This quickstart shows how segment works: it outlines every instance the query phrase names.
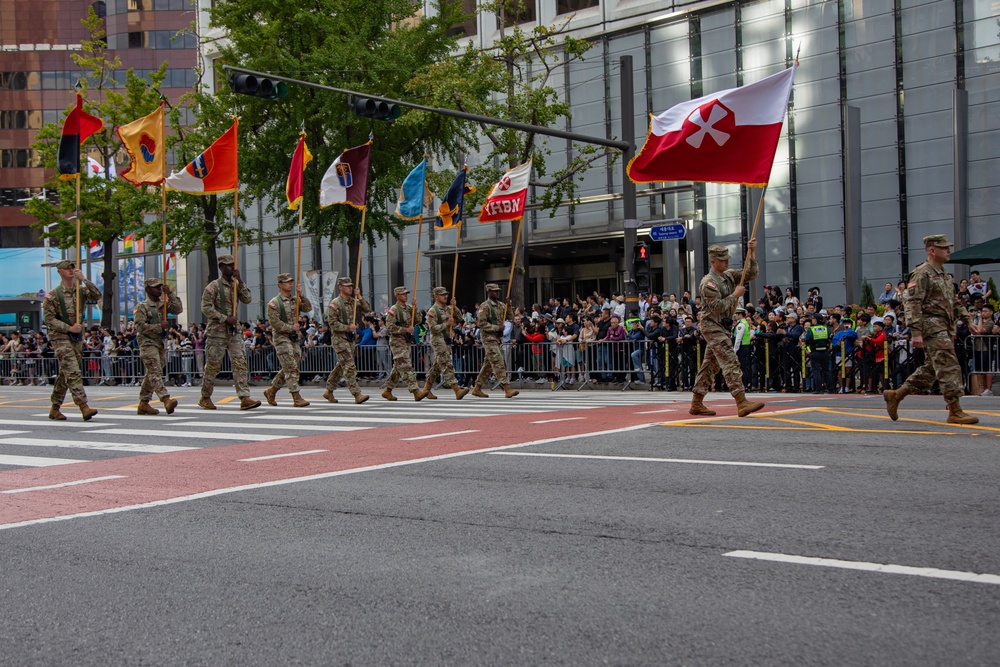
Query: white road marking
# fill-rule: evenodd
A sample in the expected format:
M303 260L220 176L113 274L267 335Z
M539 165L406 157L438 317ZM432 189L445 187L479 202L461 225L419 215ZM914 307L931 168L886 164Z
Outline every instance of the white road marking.
M924 577L1000 585L1000 575L931 568L869 562L840 560L744 550L737 550L722 554L729 557L828 567Z
M78 463L87 462L82 460L44 457L36 457L9 455L0 455L0 465L20 466L31 467L40 467Z
M0 419L0 425L25 426L35 427L44 426L55 426L57 422L53 421L49 422L43 422L35 420ZM83 428L91 428L101 426L115 426L115 424L103 424L99 422L87 422L65 421L63 422L58 422L58 427ZM34 416L41 417L47 417L47 413Z
M149 453L164 453L194 449L194 447L159 445L136 444L112 442L80 441L76 440L72 441L51 439L20 437L12 437L10 438L0 438L0 444L24 446L51 447L64 448ZM92 433L103 433L111 431L93 431Z
M119 475L112 475L101 477L79 480L44 486L22 488L0 491L3 494L12 494L52 489L90 483L115 479L125 478L127 476Z
M731 461L664 458L616 456L566 454L527 452L492 452L499 455L562 458L649 462L698 464L730 466L760 467L817 470L825 466L809 465Z
M334 425L324 426L316 426L289 424L277 424L271 425L258 422L254 422L252 426L256 429L273 430L278 429L282 430L295 431L330 432L328 433L366 430L370 427L350 426L338 426ZM244 422L191 421L184 424L185 427L212 428L244 428L248 425Z
M403 438L399 439L402 441L410 441L430 439L449 436L473 433L480 432L476 428L471 430L466 430L451 432L426 435L413 437Z
M20 434L27 433L30 431L22 431L24 430L16 431L0 430L0 436L6 436Z
M659 410L643 411L635 412L633 413L639 415L648 414L652 414L663 413L674 412L678 409L663 409Z
M153 437L188 438L215 439L227 439L245 442L273 440L292 436L276 435L267 435L244 433L208 433L197 431L154 430L140 429L112 428L92 431L88 433L96 433L122 435L133 435Z
M173 424L192 418L186 417L169 416L161 412L161 416L142 416L135 414L115 414L110 418L114 421L125 420L135 420L150 423L155 423L162 418L170 421L166 423ZM84 422L66 421L58 422L59 427L73 426L77 427L90 428L118 426L117 424L103 421L103 417L99 415L97 421ZM32 416L46 418L47 413L41 413ZM47 424L45 422L36 422L31 423L36 426ZM100 411L102 415L109 409L101 407Z
M566 418L559 418L529 422L532 424L544 424L549 423L569 421L578 420L582 420L587 419L584 417L570 417Z
M305 455L325 452L329 451L324 449L319 449L317 450L311 450L305 451L271 455L241 459L238 461L245 462L251 462L272 459Z
M369 422L376 421L380 423L407 424L419 424L436 422L442 420L436 419L393 418L376 415L342 416L304 416L300 417L279 415L262 415L251 416L249 419L260 420L299 421L318 422Z

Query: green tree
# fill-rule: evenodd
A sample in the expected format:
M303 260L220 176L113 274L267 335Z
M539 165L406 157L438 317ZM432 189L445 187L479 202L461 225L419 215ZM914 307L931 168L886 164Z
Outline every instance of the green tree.
M424 94L428 104L543 127L571 117L569 106L551 83L569 64L582 59L593 44L568 34L571 17L551 26L538 26L527 32L510 19L524 11L524 0L495 0L481 4L478 11L497 15L500 27L500 36L493 48L482 50L470 46L455 58L445 59L411 81L410 94ZM618 150L587 144L573 144L566 167L550 172L546 162L552 151L539 135L482 124L474 127L466 126L465 147L476 150L484 136L488 152L481 164L470 169L470 180L480 188L467 201L467 211L482 202L492 184L498 181L505 170L532 159L533 175L530 184L540 191L542 206L553 215L559 202L573 197L575 180L596 161L615 158ZM517 243L517 221L511 224L512 254L516 255L515 281L510 292L513 305L524 305L524 292L528 279L523 242Z
M872 286L866 278L864 278L861 286L860 307L865 310L868 306L875 305L876 301Z
M126 123L154 111L160 100L158 89L165 76L166 62L146 80L136 77L131 69L127 71L124 87L120 89L111 76L121 67L120 58L108 59L102 21L91 7L82 23L89 33L89 39L83 41L81 51L70 56L81 69L81 86L85 96L87 111L103 119L105 128L91 137L83 148L106 167L121 145L114 132L115 125ZM104 282L101 324L111 329L116 281L113 248L124 235L142 225L144 212L159 210L159 196L148 188L137 188L122 179L109 180L82 177L80 185L80 223L82 244L97 239L105 244L102 274ZM55 203L42 199L33 199L26 204L25 212L37 219L37 226L62 249L76 248L76 221L69 218L76 212L76 180L61 180L54 174L62 123L46 123L40 130L33 147L42 165L52 170L53 179L46 183L46 189L58 193ZM81 171L86 168L86 158L82 158Z

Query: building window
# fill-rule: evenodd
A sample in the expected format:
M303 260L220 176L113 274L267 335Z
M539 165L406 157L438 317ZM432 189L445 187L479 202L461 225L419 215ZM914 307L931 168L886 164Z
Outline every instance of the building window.
M532 22L536 21L536 15L535 0L505 0L504 4L505 22L507 26ZM497 27L500 28L500 18L498 14L497 19Z
M136 32L128 32L128 48L143 48L145 45L145 34L140 31Z
M132 12L135 11L144 11L149 0L128 0L128 11Z
M557 14L562 14L575 12L580 10L599 6L599 0L556 0L556 6Z
M461 0L461 5L462 11L469 17L462 23L455 24L449 31L449 36L457 36L459 37L477 35L476 0ZM458 4L458 0L455 0L455 4Z
M0 149L0 167L7 168L26 168L33 165L32 154L31 149Z
M24 90L28 88L28 73L20 71L6 72L0 72L0 90Z

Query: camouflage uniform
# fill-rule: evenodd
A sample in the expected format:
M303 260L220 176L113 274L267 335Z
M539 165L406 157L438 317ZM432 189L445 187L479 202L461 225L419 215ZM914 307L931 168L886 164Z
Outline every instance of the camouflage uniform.
M936 378L946 401L958 400L964 393L964 383L953 340L956 330L956 322L961 319L968 328L972 322L970 315L955 291L952 281L944 270L929 262L925 262L916 268L911 275L904 298L908 324L913 336L922 336L926 362L907 378L902 387L907 394L929 390Z
M410 358L412 336L404 330L410 326L412 319L412 307L405 306L397 302L389 308L386 317L386 323L390 336L390 348L393 360L392 370L382 389L391 391L400 379L405 383L408 391L415 393L419 389ZM395 292L400 293L398 287Z
M226 319L232 314L233 292L233 282L221 277L207 285L203 293L201 304L202 314L208 322L205 335L205 366L201 394L202 398L210 398L214 390L215 379L220 370L226 351L229 352L236 394L241 398L250 396L248 384L248 368L241 335L237 327L226 324ZM249 304L253 295L245 283L240 282L236 293L240 303Z
M76 290L65 290L61 284L47 294L43 302L43 319L47 328L50 345L59 364L59 371L51 396L51 405L58 407L63 403L68 388L76 405L84 405L88 402L84 388L81 370L83 341L70 341L68 329L76 322ZM80 287L81 303L88 300L95 301L101 299L102 295L99 289L91 282L84 279Z
M357 379L357 370L355 360L355 351L357 334L352 335L349 328L355 307L353 298L348 298L340 295L331 301L327 309L326 317L331 333L331 344L337 356L337 363L328 376L326 383L326 390L333 393L342 377L346 379L348 390L356 397L361 394ZM370 312L372 306L362 297L358 297L358 311L360 315ZM353 284L348 281L339 283L339 285Z
M137 304L134 310L134 321L137 331L137 341L141 359L145 369L145 374L140 389L140 402L150 400L154 393L161 399L170 395L162 382L163 370L166 363L166 355L161 324L163 311L163 301L154 301L148 298ZM183 312L182 302L176 294L171 294L167 301L167 313L177 315ZM158 285L159 280L151 279Z
M723 324L722 320L731 318L738 299L731 294L739 284L742 276L742 269L729 269L721 275L712 270L701 280L699 289L702 299L702 306L699 312L699 327L707 345L702 365L697 375L693 389L694 394L704 395L712 388L716 374L721 370L730 391L734 397L744 392L741 367L734 351L729 329ZM758 265L755 259L750 259L746 277L748 281L754 279L758 273ZM712 246L724 251L724 247Z
M271 390L275 391L287 385L291 393L299 393L299 366L302 354L299 343L290 339L288 333L298 334L298 323L289 323L289 315L294 318L296 299L296 293L286 297L280 294L271 299L268 304L267 317L273 333L273 343L281 368L271 383ZM300 313L312 311L312 303L302 294L299 298Z
M499 385L508 385L508 379L504 360L501 350L503 327L502 317L503 309L502 304L492 299L488 299L481 304L476 317L476 324L480 332L480 337L485 353L485 360L474 384L481 387L488 383L491 373L496 376Z
M433 363L427 374L427 384L431 387L438 377L443 377L443 386L450 388L455 387L457 383L452 360L451 349L448 339L450 332L448 321L450 315L448 311L440 306L435 302L428 311L427 318L428 327L431 335L431 345L434 355Z

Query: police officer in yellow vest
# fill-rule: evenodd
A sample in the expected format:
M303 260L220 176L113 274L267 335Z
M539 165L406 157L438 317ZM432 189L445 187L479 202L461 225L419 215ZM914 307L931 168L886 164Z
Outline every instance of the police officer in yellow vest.
M753 328L746 315L746 309L742 306L738 306L735 311L736 314L739 319L734 330L734 350L739 361L744 386L750 386L752 354L751 353L751 344L753 336Z
M830 393L837 393L837 388L834 383L830 354L831 346L831 337L822 314L816 314L815 323L805 331L804 340L807 346L813 382L814 393L820 394L826 391Z

